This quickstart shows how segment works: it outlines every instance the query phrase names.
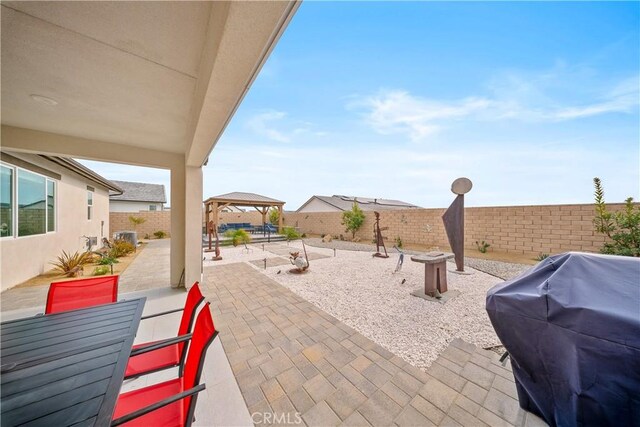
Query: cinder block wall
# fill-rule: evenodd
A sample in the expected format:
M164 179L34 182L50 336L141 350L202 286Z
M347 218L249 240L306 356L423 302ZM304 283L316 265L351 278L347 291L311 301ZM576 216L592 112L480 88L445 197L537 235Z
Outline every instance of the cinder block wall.
M130 212L109 212L110 229L110 233L109 237L112 238L115 232L124 231L137 231L138 238L144 238L146 234L153 238L153 233L157 231L163 231L169 235L171 222L171 213L168 209L167 211L144 211L132 213ZM146 218L144 223L134 227L129 219L130 216Z
M595 233L592 221L595 215L594 204L517 206L497 207L477 207L465 209L465 246L471 249L476 249L475 242L484 240L491 245L490 250L523 254L554 253L569 251L579 251L598 252L605 240L604 236ZM449 245L441 218L446 209L417 209L381 211L381 226L390 228L382 233L392 245L397 236L406 244L417 244L448 250ZM341 212L304 213L284 212L284 225L298 227L300 231L309 234L325 234L349 236L341 222ZM374 216L373 212L365 212L366 218L364 226L355 234L364 241L372 241ZM624 204L608 204L610 211L616 211L623 208Z

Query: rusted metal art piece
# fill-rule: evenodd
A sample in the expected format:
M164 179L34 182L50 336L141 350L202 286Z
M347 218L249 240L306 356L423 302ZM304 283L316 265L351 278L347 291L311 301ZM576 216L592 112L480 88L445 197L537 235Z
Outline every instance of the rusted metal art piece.
M214 229L213 232L215 235L215 256L211 258L213 261L217 261L222 260L219 242L219 238L217 230Z
M458 178L452 184L451 190L455 194L457 194L456 198L445 212L442 218L450 246L455 256L456 271L460 272L464 272L464 194L470 191L472 187L472 182L466 178Z
M208 248L203 252L213 252L212 245L212 237L213 233L214 225L213 221L209 221L207 224L208 245Z
M302 242L304 254L304 258L300 257L300 252L290 252L290 263L297 267L288 271L291 273L296 274L302 274L307 272L309 268L310 264L308 256L306 251L306 247L303 240Z
M387 252L386 248L382 234L382 231L388 229L388 227L380 228L380 215L378 212L374 212L375 216L374 231L374 239L376 242L376 253L372 256L383 258L388 258L389 256ZM384 256L380 251L380 247L382 247L384 251Z

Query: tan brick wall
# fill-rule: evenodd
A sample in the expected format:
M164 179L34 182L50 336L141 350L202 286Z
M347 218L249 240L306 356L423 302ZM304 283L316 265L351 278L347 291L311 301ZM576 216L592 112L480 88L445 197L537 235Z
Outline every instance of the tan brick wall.
M596 212L592 203L581 205L555 205L465 208L465 246L471 249L476 249L475 242L484 240L491 245L490 250L523 254L554 253L569 251L579 251L598 252L605 240L603 236L595 233L592 221ZM381 226L390 228L383 233L392 245L399 236L405 244L417 244L444 249L449 248L441 217L445 209L415 209L388 211L381 212ZM325 234L349 236L341 222L341 212L304 213L284 212L284 225L297 227L303 232L309 234ZM366 212L366 221L356 235L364 241L372 240L374 212ZM609 204L609 209L613 211L622 209L623 204Z
M127 212L109 212L110 230L110 239L113 235L113 233L121 231L131 231L135 230L138 234L138 238L144 238L146 234L152 237L154 232L159 231L163 231L169 235L171 226L171 213L169 209L166 211L143 211L135 213ZM129 220L129 216L141 217L147 219L144 223L134 227Z

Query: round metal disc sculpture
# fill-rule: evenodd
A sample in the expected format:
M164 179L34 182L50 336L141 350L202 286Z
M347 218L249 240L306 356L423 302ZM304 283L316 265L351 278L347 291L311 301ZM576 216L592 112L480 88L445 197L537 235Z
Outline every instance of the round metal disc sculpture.
M467 178L462 177L457 179L452 183L451 190L457 196L449 207L445 212L442 217L448 240L455 257L456 271L460 272L464 272L464 194L468 193L472 188L472 182Z

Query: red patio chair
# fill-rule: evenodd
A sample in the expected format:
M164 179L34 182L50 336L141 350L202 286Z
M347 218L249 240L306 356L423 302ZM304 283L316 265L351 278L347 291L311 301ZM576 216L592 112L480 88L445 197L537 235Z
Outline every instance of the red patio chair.
M180 374L182 369L187 351L187 343L183 341L177 342L171 345L164 346L154 351L141 352L144 348L166 341L162 340L139 344L134 346L125 372L125 379L126 379L161 370L171 368L176 366L180 366ZM178 337L183 336L191 332L196 313L196 309L204 299L199 287L199 283L195 282L188 293L184 308L172 310L143 317L142 320L182 311L182 316L178 330Z
M49 314L54 313L84 308L102 304L113 303L117 301L118 285L119 275L104 276L60 282L55 282L51 283L48 293L45 310L45 314Z
M191 339L191 344L184 368L183 375L174 379L121 394L117 401L111 426L125 425L130 426L178 427L191 425L194 417L197 395L201 391L205 389L205 384L199 384L204 364L207 349L218 333L215 329L208 302L198 315L195 325L193 334L178 338L184 341Z

